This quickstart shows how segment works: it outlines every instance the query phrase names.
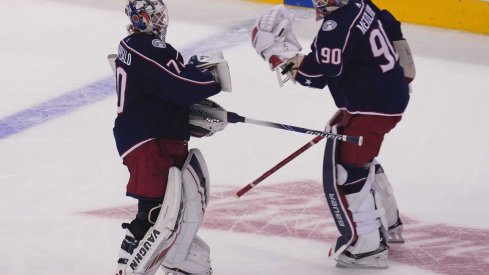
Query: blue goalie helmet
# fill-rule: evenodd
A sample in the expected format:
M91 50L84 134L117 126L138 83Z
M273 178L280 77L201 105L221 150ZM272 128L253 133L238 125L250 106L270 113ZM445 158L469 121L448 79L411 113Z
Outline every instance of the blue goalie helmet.
M346 6L349 2L349 0L312 0L313 5L316 10L316 12L318 19L323 17L328 14L336 10L341 7Z
M166 36L167 26L168 28L169 19L167 9L165 5L162 0L128 0L125 10L126 14L129 18L132 27L137 30L143 32L155 34L160 40L164 41Z

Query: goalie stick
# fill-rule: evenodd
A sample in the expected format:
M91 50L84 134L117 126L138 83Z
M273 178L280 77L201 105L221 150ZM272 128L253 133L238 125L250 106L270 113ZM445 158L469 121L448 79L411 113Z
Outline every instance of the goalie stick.
M197 104L191 105L189 111L191 116L196 117L200 117L200 119L210 122L237 123L246 123L259 125L267 127L275 128L294 132L298 132L313 135L320 136L331 139L349 142L361 146L363 142L363 136L352 136L337 134L295 126L248 118L237 114L238 113L231 112L213 107L212 101L207 101L205 100Z
M238 191L236 193L237 198L239 198L267 178L281 168L308 149L316 144L324 138L323 136L316 136L316 137L306 144L287 157L267 171L259 177L250 183L248 184Z
M352 136L337 134L327 132L289 125L266 121L254 119L249 118L241 116L233 112L221 111L227 113L227 119L229 123L239 123L239 122L259 125L267 127L275 128L290 131L325 137L325 138L339 140L349 142L361 146L363 143L363 136Z

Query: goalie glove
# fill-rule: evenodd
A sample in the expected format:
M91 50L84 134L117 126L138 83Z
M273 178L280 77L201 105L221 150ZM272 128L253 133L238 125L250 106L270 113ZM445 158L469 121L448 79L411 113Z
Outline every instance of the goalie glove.
M215 80L220 84L222 91L231 92L232 90L232 86L230 73L228 63L225 59L221 51L217 51L215 52L211 52L201 53L191 56L188 63L197 67L197 68L209 70L213 75Z
M277 5L259 18L258 19L252 31L251 37L252 39L252 44L256 51L263 59L269 63L271 69L275 70L286 63L288 59L295 57L302 49L300 44L294 34L292 28L292 23L285 11L284 5Z
M189 109L189 122L191 129L191 135L198 138L211 136L215 133L224 129L228 125L227 118L227 113L225 109L215 102L209 99L205 99L200 102L192 105L191 105Z

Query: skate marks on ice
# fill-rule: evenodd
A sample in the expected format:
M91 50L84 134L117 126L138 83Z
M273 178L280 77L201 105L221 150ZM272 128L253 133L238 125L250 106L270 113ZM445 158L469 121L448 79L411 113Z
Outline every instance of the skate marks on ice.
M299 182L287 182L265 186L260 186L259 190L253 190L238 200L234 195L235 189L227 186L216 186L205 217L204 228L209 229L243 233L267 235L277 237L293 237L330 243L335 240L338 235L337 230L326 203L320 181L301 181ZM406 216L402 216L405 226L405 235L406 243L391 245L390 260L442 274L482 274L489 269L489 230L465 228L440 224L423 224ZM82 213L110 218L125 219L131 218L137 209L136 205L123 207L97 210Z

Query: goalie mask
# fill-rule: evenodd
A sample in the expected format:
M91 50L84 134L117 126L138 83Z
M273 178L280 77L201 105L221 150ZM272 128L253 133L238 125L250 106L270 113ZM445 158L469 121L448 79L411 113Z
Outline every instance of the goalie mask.
M316 10L317 20L321 19L326 15L334 11L343 6L347 5L349 2L349 0L312 0L313 5Z
M157 36L160 40L165 41L166 34L169 21L168 13L165 5L162 0L128 0L125 10L126 14L129 18L131 23L131 27L139 31L153 34Z

